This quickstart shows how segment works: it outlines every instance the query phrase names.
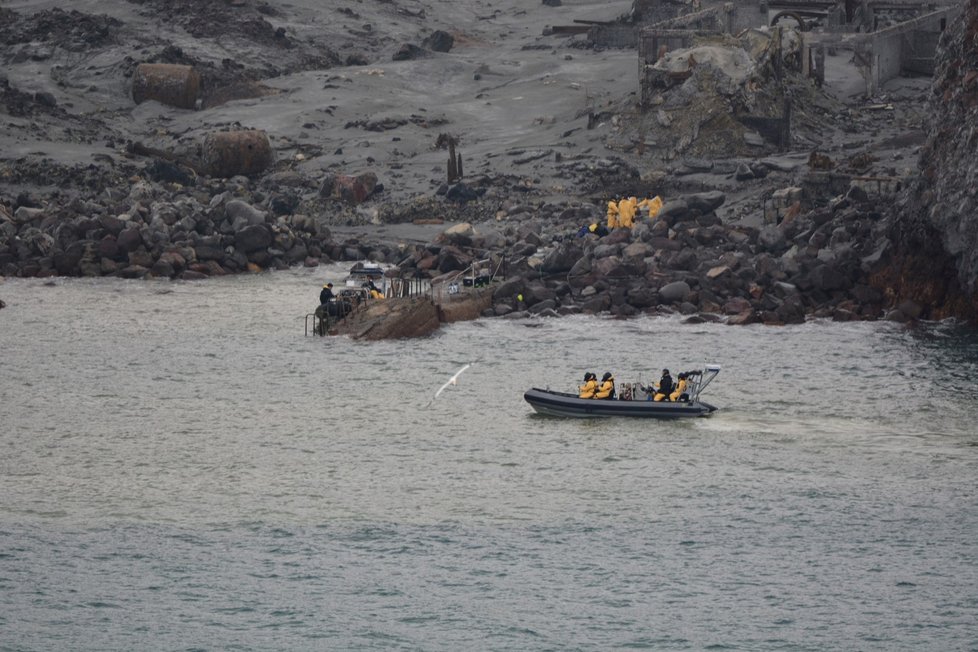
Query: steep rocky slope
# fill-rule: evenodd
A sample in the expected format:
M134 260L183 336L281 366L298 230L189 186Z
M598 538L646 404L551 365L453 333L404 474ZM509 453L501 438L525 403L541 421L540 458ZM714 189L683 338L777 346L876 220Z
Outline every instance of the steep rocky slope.
M962 19L953 23L944 35L930 103L932 120L928 138L919 158L920 178L898 205L891 236L896 246L888 260L890 264L878 274L877 280L897 300L911 300L919 305L923 315L934 318L955 316L973 319L978 315L978 153L978 1L970 0Z

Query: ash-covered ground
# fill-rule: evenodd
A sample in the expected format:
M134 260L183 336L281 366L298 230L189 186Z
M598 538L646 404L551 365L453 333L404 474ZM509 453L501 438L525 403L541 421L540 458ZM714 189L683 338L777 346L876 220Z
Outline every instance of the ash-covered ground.
M404 251L403 242L426 243L451 223L472 222L479 237L461 236L452 245L503 250L533 272L576 273L577 285L554 300L556 307L628 313L662 308L662 287L680 281L686 289L667 300L687 312L748 312L772 322L793 321L808 313L876 318L888 301L884 291L865 291L869 269L887 247L877 223L890 197L872 192L873 178L892 186L912 179L925 133L929 78L893 80L877 97L868 97L848 52L829 53L823 87L792 68L790 33L776 43L769 30L748 30L689 54L671 53L662 64L678 66L677 82L658 90L642 105L637 50L596 46L585 34L566 35L554 26L630 20L631 1L567 0L560 2L402 0L298 1L82 0L67 8L47 0L0 1L0 220L3 224L0 275L163 275L183 278L369 256L434 274L467 265L474 252ZM267 134L273 162L248 178L207 175L185 165L211 134L254 129ZM630 195L665 199L662 218L615 239L614 264L596 262L610 255L590 239L581 247L559 244L589 222L603 222L607 201ZM189 64L201 77L196 109L132 100L136 67L146 63ZM792 103L790 144L775 142L736 118L743 113L776 117L786 97ZM848 186L811 185L811 176L864 177L869 188L846 198ZM337 179L369 178L365 194L337 195ZM775 315L786 299L771 291L778 282L793 286L790 311ZM787 188L805 188L803 205L791 206ZM449 179L450 142L463 169ZM363 245L369 240L403 245L378 251ZM497 315L521 307L496 301ZM771 207L777 192L787 204Z
M734 195L758 195L757 183L730 182L727 164L708 170L702 160L757 160L779 153L769 144L749 146L720 118L728 99L706 91L697 106L719 115L709 122L684 111L677 117L638 107L638 59L635 49L595 49L584 37L554 34L551 26L627 18L631 2L565 1L558 6L520 2L359 1L346 3L225 1L103 0L64 4L39 0L4 1L0 32L5 79L2 83L2 192L8 205L24 190L43 200L51 193L111 184L137 173L146 161L126 154L127 142L173 151L192 146L211 131L241 128L265 130L277 156L274 170L293 169L315 180L325 174L376 173L383 190L361 210L374 214L383 206L431 196L446 180L447 152L443 135L455 138L467 181L490 189L499 199L580 198L602 203L616 194L667 194L687 188L716 186ZM895 83L888 97L864 99L846 52L830 62L825 93L802 79L796 92L792 152L802 162L815 149L844 165L853 158L866 175L912 169L915 147L921 142L921 108L928 81ZM179 110L152 101L135 105L129 89L135 65L145 62L192 64L202 75L201 110ZM448 52L425 49L425 41L440 30L453 38ZM757 203L747 202L736 217L749 217ZM789 185L790 179L773 178L762 186ZM412 47L406 60L394 60L406 46ZM732 217L737 202L729 201L726 211ZM865 109L883 102L893 109ZM681 119L699 119L691 129Z

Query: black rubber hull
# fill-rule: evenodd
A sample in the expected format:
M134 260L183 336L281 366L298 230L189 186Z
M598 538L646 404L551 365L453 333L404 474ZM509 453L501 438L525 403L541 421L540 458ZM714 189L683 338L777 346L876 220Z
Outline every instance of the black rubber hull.
M525 392L524 398L538 413L550 416L584 418L626 417L669 419L707 416L718 408L700 401L692 403L640 400L609 400L581 399L572 394L534 388Z

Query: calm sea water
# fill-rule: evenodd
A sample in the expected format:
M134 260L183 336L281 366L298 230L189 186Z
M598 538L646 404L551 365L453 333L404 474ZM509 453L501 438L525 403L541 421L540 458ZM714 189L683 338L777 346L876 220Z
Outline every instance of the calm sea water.
M0 436L0 650L976 650L978 639L978 336L945 324L909 329L885 323L815 323L783 328L684 325L673 318L494 320L455 324L424 340L370 343L303 336L303 317L315 304L323 279L340 280L339 267L185 283L68 279L0 282ZM620 381L656 378L663 366L675 372L709 361L725 368L703 398L722 407L712 418L673 422L561 420L536 416L521 397L530 385L569 389L588 371L613 371ZM432 401L436 388L469 362L458 382Z

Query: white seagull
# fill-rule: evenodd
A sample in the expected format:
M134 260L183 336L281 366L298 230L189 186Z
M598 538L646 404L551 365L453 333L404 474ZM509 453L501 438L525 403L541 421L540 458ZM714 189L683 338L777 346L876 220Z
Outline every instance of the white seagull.
M459 377L463 372L471 366L471 364L467 364L462 367L445 383L437 390L433 397L426 406L426 407L430 406L433 401L450 385L456 385Z

